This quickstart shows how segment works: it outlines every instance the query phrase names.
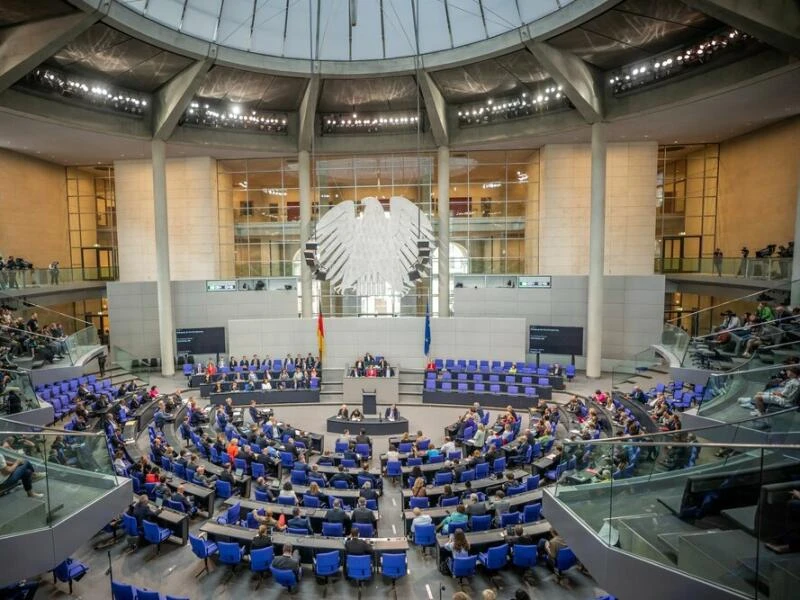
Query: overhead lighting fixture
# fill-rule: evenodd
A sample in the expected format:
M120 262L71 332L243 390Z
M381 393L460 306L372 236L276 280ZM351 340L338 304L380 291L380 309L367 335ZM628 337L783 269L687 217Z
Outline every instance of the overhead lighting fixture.
M507 120L529 116L546 111L556 109L573 108L566 96L561 92L562 86L551 83L540 87L531 93L525 91L516 96L499 99L495 98L489 98L479 104L461 107L458 111L459 126L466 126L487 124L500 120Z
M377 113L360 114L356 112L350 113L334 113L320 114L319 121L322 135L345 134L362 134L402 132L416 132L425 124L420 114L407 112Z
M246 115L241 105L232 105L229 110L224 110L215 105L192 101L179 122L180 125L186 125L213 128L244 129L275 134L287 134L288 119L286 113L263 112L252 110Z

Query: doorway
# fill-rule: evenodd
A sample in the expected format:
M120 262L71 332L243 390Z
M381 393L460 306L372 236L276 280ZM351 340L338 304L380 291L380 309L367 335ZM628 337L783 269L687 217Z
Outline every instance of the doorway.
M86 281L110 281L116 279L116 262L114 252L114 248L110 247L93 246L81 248L82 268L82 278Z
M662 239L662 250L663 272L700 272L702 249L702 236L669 236Z

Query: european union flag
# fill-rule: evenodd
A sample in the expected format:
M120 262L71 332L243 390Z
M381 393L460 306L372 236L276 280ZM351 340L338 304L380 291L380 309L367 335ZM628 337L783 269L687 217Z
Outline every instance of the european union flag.
M424 353L427 357L430 349L431 339L430 316L429 303L426 303L425 329L424 332Z

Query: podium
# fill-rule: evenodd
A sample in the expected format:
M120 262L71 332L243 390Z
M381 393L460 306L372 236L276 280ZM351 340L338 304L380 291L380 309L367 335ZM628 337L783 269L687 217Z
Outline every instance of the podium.
M377 415L377 395L375 390L369 391L362 389L362 414L366 416L369 415Z

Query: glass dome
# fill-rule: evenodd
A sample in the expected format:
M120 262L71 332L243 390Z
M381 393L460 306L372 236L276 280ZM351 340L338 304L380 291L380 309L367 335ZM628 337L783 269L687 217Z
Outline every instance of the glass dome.
M240 51L280 58L331 61L360 61L402 58L451 50L496 37L537 21L571 4L571 0L405 0L113 0L150 20L189 36Z

